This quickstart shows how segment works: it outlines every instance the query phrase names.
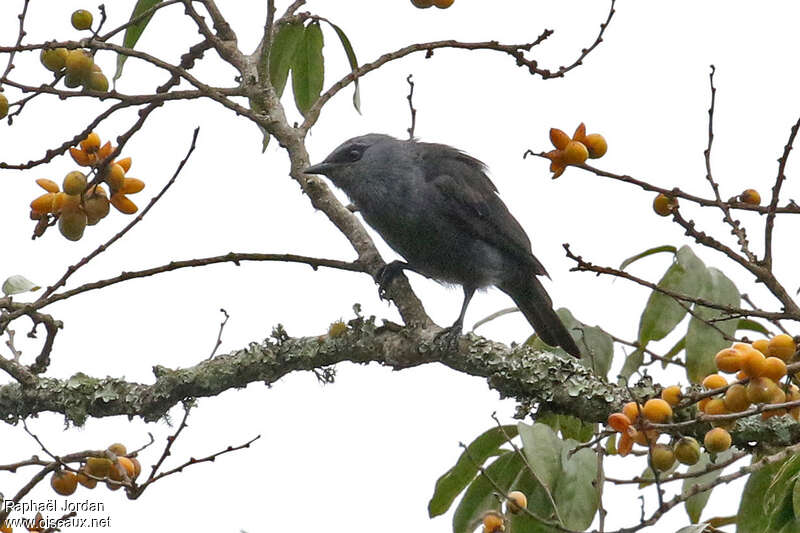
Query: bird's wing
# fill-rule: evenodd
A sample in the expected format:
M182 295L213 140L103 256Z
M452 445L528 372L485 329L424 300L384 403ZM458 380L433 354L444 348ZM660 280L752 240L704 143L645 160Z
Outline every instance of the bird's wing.
M532 267L536 274L547 275L546 271L539 261L532 255L530 241L523 229L499 197L495 186L485 173L485 165L480 161L450 146L430 143L420 143L419 155L424 171L425 180L435 186L440 192L447 208L447 214L453 221L476 237L511 254Z

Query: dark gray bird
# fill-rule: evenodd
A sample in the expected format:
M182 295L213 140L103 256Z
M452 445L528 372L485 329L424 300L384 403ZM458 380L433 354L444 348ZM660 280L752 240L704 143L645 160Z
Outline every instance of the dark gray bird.
M580 358L579 348L553 309L551 300L537 277L548 273L532 253L527 235L499 197L495 186L487 176L482 162L450 146L416 141L402 141L383 134L369 134L348 140L332 152L323 162L305 169L304 173L324 175L346 193L365 219L406 262L393 261L377 276L382 292L391 279L405 269L442 282L463 285L464 299L460 313L450 331L460 333L467 307L476 289L495 286L510 296L544 342L552 346L560 346L568 353Z

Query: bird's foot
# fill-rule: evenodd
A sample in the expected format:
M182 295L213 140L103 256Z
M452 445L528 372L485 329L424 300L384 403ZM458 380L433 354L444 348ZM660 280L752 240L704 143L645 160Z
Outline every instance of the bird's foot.
M444 329L435 336L434 341L436 343L440 343L449 350L454 351L458 349L458 345L462 332L462 328L463 324L458 321L449 327Z
M378 284L379 296L382 299L388 300L387 292L389 284L407 267L406 263L399 261L393 261L385 265L378 271L375 277L375 282Z

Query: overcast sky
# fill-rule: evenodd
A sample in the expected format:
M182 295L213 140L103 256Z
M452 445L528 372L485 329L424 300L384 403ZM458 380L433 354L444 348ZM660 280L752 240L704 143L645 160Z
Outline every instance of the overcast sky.
M390 64L361 80L362 115L353 111L349 88L332 100L307 141L313 161L319 161L344 139L372 131L404 136L409 125L406 76L414 74L418 137L456 146L485 161L503 199L530 235L534 252L552 274L547 286L556 305L623 338L634 339L647 291L623 282L572 272L561 243L599 264L616 266L627 257L653 245L687 243L680 229L651 212L652 194L572 169L553 182L543 160L521 158L525 149L549 150L548 129L556 126L571 133L580 121L606 137L610 148L598 167L709 196L704 167L709 98L709 64L716 65L717 102L713 166L725 199L751 187L766 195L775 179L777 159L800 112L796 58L799 5L788 1L759 4L723 1L621 2L603 43L565 79L543 81L516 67L510 58L491 52L439 51L429 60L421 53ZM191 469L151 487L138 502L128 502L121 492L80 489L74 498L103 501L114 531L333 531L448 532L451 514L429 521L426 507L437 477L453 464L465 443L493 425L492 412L509 421L515 404L500 399L483 381L434 365L398 372L343 363L333 385L321 386L312 374L291 374L269 389L258 384L200 401L182 438L172 450L175 463L263 435L252 448ZM378 300L376 287L366 275L270 263L215 266L135 281L78 297L47 309L66 325L57 339L49 375L64 378L78 371L151 383L153 364L183 368L209 357L224 307L230 315L221 350L230 351L264 339L278 322L293 336L320 335L334 319L352 319L354 302L367 314L398 321L395 309ZM134 161L129 175L145 180L148 187L134 198L142 206L169 178L188 148L193 128L201 126L198 149L173 188L135 230L74 277L73 285L134 269L233 251L301 254L349 260L355 256L345 240L287 176L287 159L275 142L262 155L257 127L210 102L171 104L157 111L124 150ZM457 0L449 10L416 10L408 0L318 2L309 1L307 8L336 22L348 33L361 63L410 43L447 38L525 43L550 27L556 33L532 53L542 67L554 69L569 63L594 40L609 4L598 0L550 2ZM44 286L128 222L117 212L72 244L53 231L33 242L27 204L39 193L35 178L60 179L75 166L67 156L31 172L0 171L0 278L19 273ZM11 128L0 124L0 160L16 163L38 157L82 129L105 104L41 98L32 102ZM156 460L170 427L120 419L91 420L82 428L64 431L62 417L43 415L29 424L52 451L62 454L122 441L135 449L153 433L158 443L142 455L145 469ZM179 5L159 12L138 46L173 63L199 36ZM31 1L26 42L79 37L69 24L69 13L92 3ZM246 52L256 46L266 13L262 2L219 2ZM411 282L435 322L447 325L457 316L462 294L411 274ZM793 239L797 227L782 219L777 230L776 272L791 290L798 286ZM636 488L607 492L608 528L630 525L639 519ZM1 464L23 459L39 451L20 427L2 427ZM705 264L723 269L762 306L777 311L777 303L722 257L700 249ZM117 88L129 93L151 90L165 76L131 59ZM516 313L481 328L478 333L506 342L525 340L531 327ZM468 325L512 303L503 293L493 290L475 296L467 316ZM347 73L345 57L333 32L326 32L326 86ZM715 491L704 517L735 514L741 483ZM208 84L232 86L234 73L211 55L193 71ZM20 55L13 78L34 85L50 80L35 54ZM13 44L21 0L5 0L0 7L0 43ZM717 213L688 208L688 214L723 239L730 238ZM136 118L127 112L97 129L103 140L120 135ZM670 261L665 254L632 267L636 274L657 279ZM110 28L126 21L134 2L107 2ZM29 469L16 476L0 474L0 489L8 498L33 474ZM641 472L645 465L631 458L606 463L617 477ZM673 531L688 522L681 506L650 531ZM762 249L762 219L742 215L756 250ZM109 75L114 71L114 55L101 52L96 60ZM30 494L36 501L54 496L44 483ZM687 381L680 373L656 375L665 384ZM22 341L25 363L36 353L36 344ZM796 195L791 161L785 195ZM656 507L653 488L644 492L648 509ZM379 241L387 261L397 256ZM288 89L284 102L296 116Z

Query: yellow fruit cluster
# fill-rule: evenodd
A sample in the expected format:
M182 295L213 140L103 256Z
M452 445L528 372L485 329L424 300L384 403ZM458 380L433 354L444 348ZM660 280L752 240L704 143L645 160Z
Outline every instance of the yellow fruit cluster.
M49 70L57 74L64 73L64 83L69 88L75 88L81 86L87 89L102 92L107 92L109 88L109 82L99 66L94 63L94 59L91 53L82 49L53 48L55 49L43 49L40 56L41 63Z
M751 344L735 343L729 348L723 349L715 355L715 363L719 371L726 373L735 373L738 380L749 380L745 383L734 383L729 386L725 378L717 374L712 374L704 379L703 384L707 389L717 389L727 387L723 396L713 396L700 401L697 406L706 414L721 414L742 412L753 404L776 404L800 400L800 389L795 385L779 385L780 380L787 374L786 362L791 362L797 349L794 339L787 334L781 334L769 339L757 340ZM773 409L762 413L762 419L788 414L785 409ZM796 420L800 420L800 407L790 408L788 412Z
M431 8L429 7L436 6L437 8L444 9L449 8L454 2L454 0L411 0L411 3L416 7L422 9Z
M736 373L737 382L731 383L721 374L710 374L703 379L702 386L707 392L697 405L699 411L710 416L744 412L753 404L779 404L787 402L800 401L800 389L794 384L778 384L787 374L787 363L794 361L797 346L793 338L785 333L768 339L757 340L751 344L737 342L715 354L715 363L719 371L725 373ZM620 455L625 456L631 451L634 443L650 448L650 457L654 468L663 471L673 467L675 460L690 465L696 463L699 458L699 444L692 437L682 437L671 446L657 443L659 432L649 424L667 423L672 417L672 408L678 405L685 396L680 387L675 385L662 389L661 397L647 400L643 406L635 402L625 404L621 412L612 413L608 418L608 426L621 435L616 449ZM712 420L713 428L704 435L704 447L711 453L717 453L727 450L733 441L727 430L735 424L735 419ZM772 409L761 414L762 419L788 414L800 422L800 405L787 409Z
M595 133L586 135L586 126L582 122L575 131L571 139L563 130L551 127L550 138L555 149L544 155L551 160L550 170L553 174L553 179L558 178L564 171L567 166L583 164L589 158L601 158L607 151L607 143L602 135Z
M126 477L133 482L141 472L141 465L135 457L128 457L126 448L123 444L115 443L107 448L116 456L116 462L104 456L96 457L88 457L85 463L78 469L78 473L67 471L55 471L51 479L51 486L59 494L67 496L75 492L78 483L89 489L95 488L99 479L111 480L118 483L110 483L106 480L106 486L111 490L118 490Z
M72 13L71 18L71 22L74 28L80 30L86 30L90 29L93 21L93 17L91 12L83 9L79 9Z
M99 184L90 186L86 175L79 171L72 171L65 176L61 191L58 184L48 179L39 179L35 182L47 192L31 201L31 219L46 222L49 215L58 215L58 227L63 236L74 241L81 239L87 225L95 225L109 214L111 204L123 214L134 214L139 208L126 196L143 190L145 184L141 180L124 176L131 166L131 158L124 158L104 167L103 163L114 150L109 141L102 145L99 135L93 132L79 143L79 148L70 148L70 152L75 162L82 166L87 166L97 170L100 181L105 182L111 190L110 200L104 187Z
M528 507L527 495L520 491L511 491L506 496L506 511L505 515L499 511L491 510L484 513L482 518L483 528L483 533L498 533L506 530L506 523L509 518L508 514L518 514Z

